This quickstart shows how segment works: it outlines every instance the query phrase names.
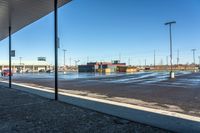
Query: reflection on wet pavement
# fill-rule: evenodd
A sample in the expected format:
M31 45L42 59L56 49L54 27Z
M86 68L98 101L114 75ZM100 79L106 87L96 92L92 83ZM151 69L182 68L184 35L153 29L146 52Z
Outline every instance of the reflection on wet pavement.
M198 87L200 84L200 73L194 73L187 71L178 71L180 72L176 72L176 79L170 80L169 77L169 72L148 72L128 73L112 73L108 74L92 73L85 73L69 72L65 74L61 73L59 73L59 79L62 80L70 80L83 79L85 82L86 80L89 82L96 81L94 82L112 83L137 84L143 84L150 85L165 86L184 87L184 88L189 86L192 87ZM13 80L18 79L41 79L39 80L46 79L50 79L54 78L54 74L53 73L49 74L45 73L34 73L36 74L29 73L25 73L23 74L16 74L13 76ZM4 79L8 79L6 78L4 77Z

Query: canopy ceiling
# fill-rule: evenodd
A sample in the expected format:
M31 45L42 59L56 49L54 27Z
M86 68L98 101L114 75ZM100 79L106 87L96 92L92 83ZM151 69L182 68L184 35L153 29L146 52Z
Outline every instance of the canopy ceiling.
M12 30L11 32L12 34L16 32L26 26L30 24L48 14L54 10L54 0L0 0L0 40L2 40L8 37L9 33L8 31L9 23L11 23ZM60 7L71 1L72 0L58 0L58 7Z

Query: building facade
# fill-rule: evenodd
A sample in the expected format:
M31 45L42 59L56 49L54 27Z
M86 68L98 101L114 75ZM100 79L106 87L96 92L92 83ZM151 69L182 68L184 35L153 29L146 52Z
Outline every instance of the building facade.
M117 61L113 61L115 62L92 62L88 63L85 65L79 65L78 68L78 72L106 72L104 73L109 72L117 72L118 70L118 66L126 66L126 63L120 63Z
M46 71L50 69L51 68L50 64L45 61L25 61L21 63L17 63L17 61L12 61L12 65L11 67L13 72L22 72L20 71L27 72L33 72ZM0 61L0 71L7 69L9 69L9 66L7 61Z

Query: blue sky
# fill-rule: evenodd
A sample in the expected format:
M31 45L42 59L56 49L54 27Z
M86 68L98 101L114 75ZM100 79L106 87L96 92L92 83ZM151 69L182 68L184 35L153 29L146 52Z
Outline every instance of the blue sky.
M196 62L198 61L197 57L200 56L200 7L199 9L200 1L198 0L73 0L70 4L66 5L59 9L59 34L60 38L59 63L63 64L63 54L62 49L67 49L66 58L67 65L70 57L73 65L75 60L80 60L80 65L86 62L88 57L90 61L108 61L116 59L119 59L119 55L121 55L122 62L127 62L130 57L131 64L144 64L144 60L146 59L148 64L153 64L153 51L156 50L156 63L160 64L162 59L164 64L166 63L166 58L169 54L169 38L168 27L163 24L168 21L176 20L177 24L173 25L172 29L173 37L174 62L176 62L177 55L176 50L180 49L180 62L183 63L192 62L192 54L191 49L196 47ZM13 47L16 51L16 57L12 60L19 60L19 56L24 58L21 60L37 60L38 55L47 57L48 62L53 64L54 58L53 49L54 44L53 31L53 15L52 13L47 16L26 27L12 36ZM0 42L0 49L1 53L0 60L4 60L8 59L8 38Z

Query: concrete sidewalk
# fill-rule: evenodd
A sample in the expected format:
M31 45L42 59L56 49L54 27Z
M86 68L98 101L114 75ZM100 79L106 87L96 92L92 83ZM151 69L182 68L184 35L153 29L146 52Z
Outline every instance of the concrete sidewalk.
M0 133L15 133L17 132L24 133L32 132L36 133L45 132L51 133L50 132L58 133L63 132L72 133L84 133L88 132L97 133L117 133L115 132L122 133L128 132L135 133L146 133L144 132L153 133L167 133L168 131L156 128L141 124L132 122L111 116L100 113L86 109L67 104L66 103L58 102L35 95L27 93L21 91L0 86Z

